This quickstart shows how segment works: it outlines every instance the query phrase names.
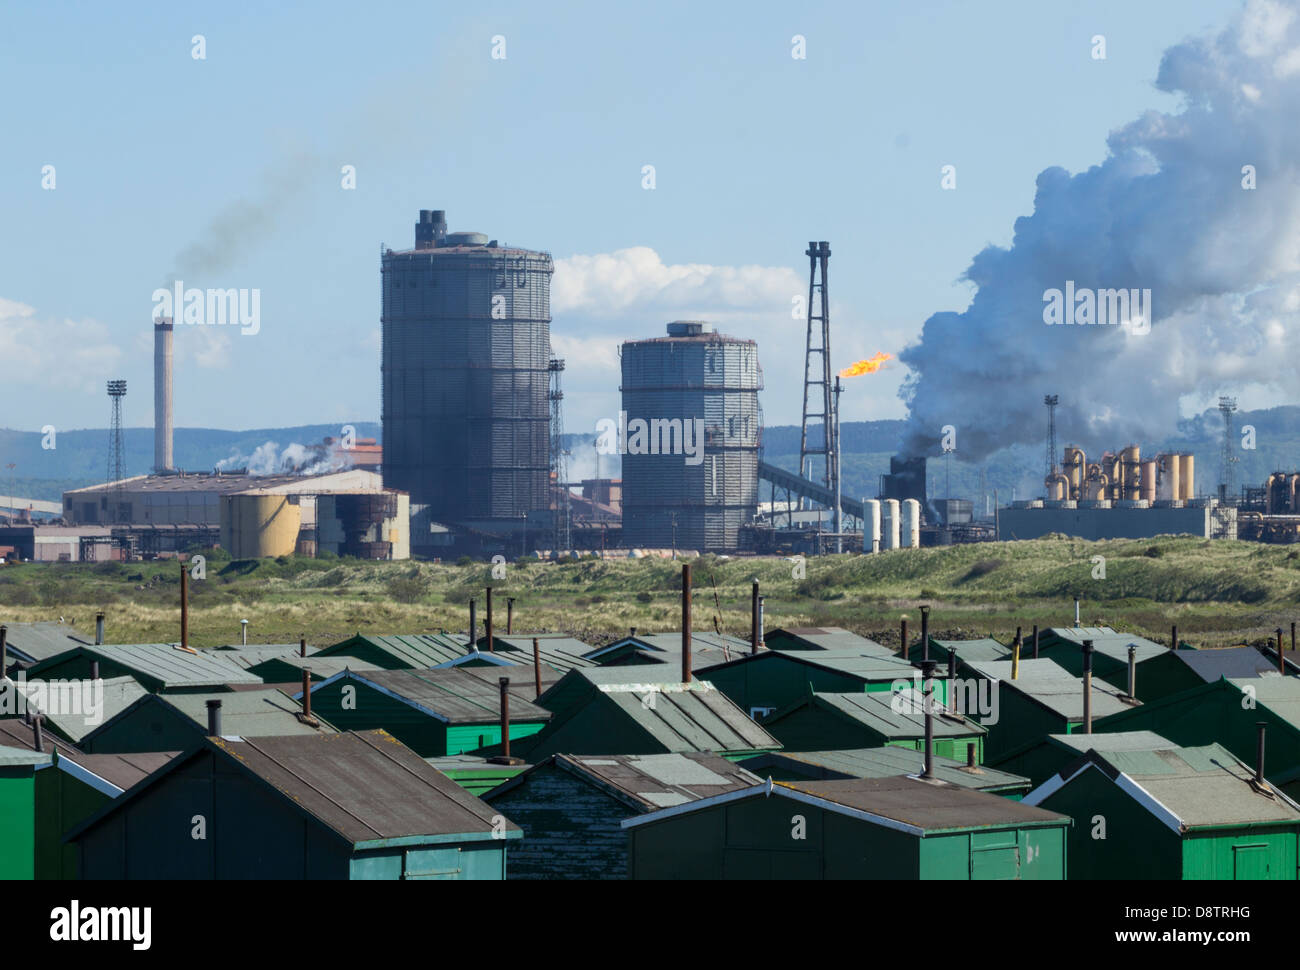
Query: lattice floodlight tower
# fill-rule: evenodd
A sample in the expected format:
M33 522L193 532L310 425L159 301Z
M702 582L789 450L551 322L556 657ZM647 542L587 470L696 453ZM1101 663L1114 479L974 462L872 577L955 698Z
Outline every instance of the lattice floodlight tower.
M818 455L823 457L823 482L828 489L838 492L839 470L839 444L836 430L834 393L831 376L829 305L827 271L831 250L827 241L810 242L805 253L810 259L810 276L807 309L807 328L799 474L812 477L807 458ZM809 441L809 425L814 419L821 423L821 439Z
M1057 441L1055 411L1059 403L1059 396L1053 394L1044 396L1044 403L1049 411L1049 426L1047 444L1045 479L1050 477L1056 472L1057 452Z
M571 506L567 484L567 452L564 448L563 392L561 385L561 376L565 368L565 360L560 358L550 358L548 367L550 378L550 440L551 470L554 480L555 508L553 522L554 529L553 546L557 557L571 548Z
M107 479L110 489L109 500L110 506L106 517L109 522L117 522L121 512L124 457L124 443L122 425L122 400L126 394L128 383L124 380L109 380L107 384L107 392L110 398L112 408L108 460Z
M1220 491L1220 499L1226 502L1235 489L1235 466L1239 460L1235 453L1233 414L1237 411L1237 402L1234 397L1220 396L1218 406L1224 418L1224 436L1222 448L1222 461Z

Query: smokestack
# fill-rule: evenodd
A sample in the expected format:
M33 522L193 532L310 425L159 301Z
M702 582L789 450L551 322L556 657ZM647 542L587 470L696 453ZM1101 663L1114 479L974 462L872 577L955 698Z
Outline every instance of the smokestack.
M184 563L180 562L181 576L180 594L181 604L181 644L182 648L188 649L188 588L187 584L188 574Z
M1136 645L1130 644L1127 651L1128 661L1128 696L1136 701Z
M105 613L101 611L96 613L95 644L102 645L104 636L104 627Z
M507 602L507 635L512 635L513 631L513 617L515 597L508 597Z
M691 596L691 568L689 564L682 564L682 599L681 603L682 621L682 683L690 683L692 671L691 660L692 615Z
M500 703L500 727L502 742L502 758L510 758L509 705L508 687L510 682L508 677L499 677Z
M933 704L932 700L933 684L932 676L936 665L935 661L926 660L921 663L923 683L924 729L924 769L922 777L927 780L933 778Z
M154 322L155 334L154 373L154 445L155 449L154 470L160 473L173 470L173 319L169 317L159 317Z
M924 662L929 660L929 631L928 633L930 608L929 604L920 606L921 617L922 661Z
M535 678L535 685L536 697L540 698L542 691L541 673L540 664L540 651L538 638L534 637L532 641Z
M834 413L832 425L832 430L834 443L832 447L833 457L834 479L834 494L833 527L835 534L835 552L840 555L843 551L841 484L841 462L839 404L841 389L841 378L837 375L835 380L834 391L832 400ZM825 262L823 262L823 295L825 292ZM821 313L827 313L824 306Z
M752 583L751 600L751 654L757 654L759 646L759 596L760 584L756 578Z
M419 210L419 220L415 226L415 246L416 250L432 249L441 245L445 240L447 225L445 215L445 210Z
M1261 721L1257 723L1257 756L1255 778L1256 783L1262 786L1264 782L1265 752L1265 742L1266 722Z
M1084 734L1092 734L1092 719L1091 696L1093 640L1083 640L1083 698Z
M305 666L302 671L302 687L303 699L302 704L304 717L309 718L312 716L311 711L311 669Z
M208 725L208 735L212 737L222 737L222 703L220 699L210 699L206 701Z
M486 605L485 628L486 644L488 652L494 652L493 633L493 616L492 587L488 586L486 589Z

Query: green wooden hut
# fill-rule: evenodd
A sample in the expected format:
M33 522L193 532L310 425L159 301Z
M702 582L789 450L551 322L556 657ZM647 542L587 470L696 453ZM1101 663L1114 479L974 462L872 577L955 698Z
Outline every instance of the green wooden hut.
M919 685L920 671L910 663L897 657L875 655L858 651L773 651L743 656L729 662L698 668L695 674L701 679L709 681L753 717L762 717L802 700L810 690L824 693L891 692L903 685ZM934 679L936 696L946 704L947 693L944 672L938 671Z
M506 871L506 844L522 835L518 828L433 768L385 731L359 733L234 739L206 738L68 833L66 839L77 846L79 871L83 879L504 879Z
M308 670L313 682L325 680L345 670L376 671L390 668L348 655L333 655L329 656L275 656L264 659L247 668L268 685L301 684L303 670Z
M260 684L261 679L229 659L228 652L185 648L171 644L80 645L29 667L26 672L28 680L86 680L92 677L92 663L98 663L100 676L104 678L132 677L150 692L173 692L227 690L231 684Z
M768 780L752 787L629 818L622 823L630 832L630 875L638 879L1027 879L1060 880L1066 877L1066 839L1069 817L942 781L897 777L791 783Z
M383 728L422 757L443 757L473 752L501 742L499 683L472 674L462 668L426 670L345 671L312 686L312 711L343 730L365 730ZM512 746L541 730L553 715L535 703L532 678L511 678L509 713ZM518 668L495 668L504 672Z
M15 682L15 689L22 693L27 711L41 714L44 730L75 744L101 724L114 717L145 696L151 696L133 677L123 676L103 679L97 684L91 680L56 682L41 680L22 680Z
M209 701L217 701L223 737L334 734L336 729L320 717L306 717L298 703L283 692L269 688L249 691L146 695L83 737L79 746L88 753L101 754L188 750L209 732Z
M628 817L749 787L759 782L759 778L719 756L699 751L669 754L592 756L552 755L482 797L485 801L521 827L525 837L511 852L509 879L625 879L628 872L628 836L620 821Z
M880 656L895 656L897 651L843 628L837 627L786 627L764 632L764 644L771 650L855 651Z
M36 827L37 819L35 778L37 768L50 763L50 753L35 752L22 748L0 747L0 827L4 831L0 842L0 880L22 879L27 880L34 878L36 867Z
M1146 704L1223 678L1244 679L1278 676L1276 661L1253 647L1244 646L1232 648L1196 650L1191 649L1163 650L1139 664L1136 673L1136 694ZM1286 673L1292 677L1296 673L1289 662Z
M554 713L546 728L520 746L520 754L535 763L553 754L597 755L714 752L733 760L781 747L779 742L744 713L725 694L702 679L686 683L650 680L645 674L628 681L628 672L653 672L657 667L613 668L598 667L573 669L538 701Z
M1071 675L1051 659L1020 660L1017 678L1012 679L1012 661L971 662L965 666L975 680L964 686L979 688L979 679L987 682L991 690L991 713L979 717L980 723L988 729L984 756L991 765L1000 766L1004 758L1021 748L1050 734L1068 734L1084 731L1083 679ZM1095 732L1099 720L1138 704L1111 685L1094 677L1092 682L1091 705Z
M93 645L93 637L61 622L38 621L27 623L7 622L3 624L5 628L5 654L0 660L0 676L28 668L39 662L61 654L78 645Z
M924 753L894 746L804 752L786 750L758 755L738 763L760 777L792 782L862 778L879 778L921 774L924 766ZM1018 800L1031 789L1029 778L977 765L972 767L965 761L934 755L934 776L945 782Z
M526 770L527 764L504 764L479 755L463 754L425 758L426 763L442 773L472 794L481 796Z
M1024 801L1074 818L1069 847L1071 879L1213 879L1218 880L1297 879L1300 848L1300 806L1264 780L1220 744L1199 747L1099 752L1091 749L1025 797Z
M1027 777L1035 789L1067 765L1077 760L1090 748L1103 753L1136 750L1159 750L1177 748L1177 744L1151 731L1136 731L1101 733L1052 734L1026 744L1000 759L995 767Z
M789 751L866 748L888 745L920 752L924 748L925 718L921 692L908 688L895 693L812 693L762 720L763 727ZM955 712L939 711L933 717L934 754L966 761L968 745L975 745L977 763L982 763L984 739L988 731L975 721Z
M681 633L669 631L649 634L633 634L601 647L592 649L584 655L587 660L601 666L665 665L670 668L681 668ZM728 661L750 653L753 645L747 640L711 631L694 631L692 635L692 663L696 668Z

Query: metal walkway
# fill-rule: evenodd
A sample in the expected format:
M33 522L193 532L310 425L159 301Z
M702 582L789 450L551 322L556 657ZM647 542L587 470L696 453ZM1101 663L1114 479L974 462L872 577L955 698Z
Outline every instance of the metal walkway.
M759 478L790 494L810 499L830 509L834 506L834 494L831 489L808 480L793 472L788 471L766 462L759 462ZM864 506L862 501L841 495L841 508L842 512L860 521L864 518Z

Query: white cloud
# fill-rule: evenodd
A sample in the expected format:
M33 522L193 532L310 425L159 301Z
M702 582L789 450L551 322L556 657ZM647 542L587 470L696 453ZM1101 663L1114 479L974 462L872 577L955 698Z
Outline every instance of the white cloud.
M123 356L122 348L111 341L107 326L95 320L52 319L40 316L34 307L0 297L0 360L5 361L5 379L8 384L38 387L42 389L79 389L101 394L103 389L99 382L114 369Z

